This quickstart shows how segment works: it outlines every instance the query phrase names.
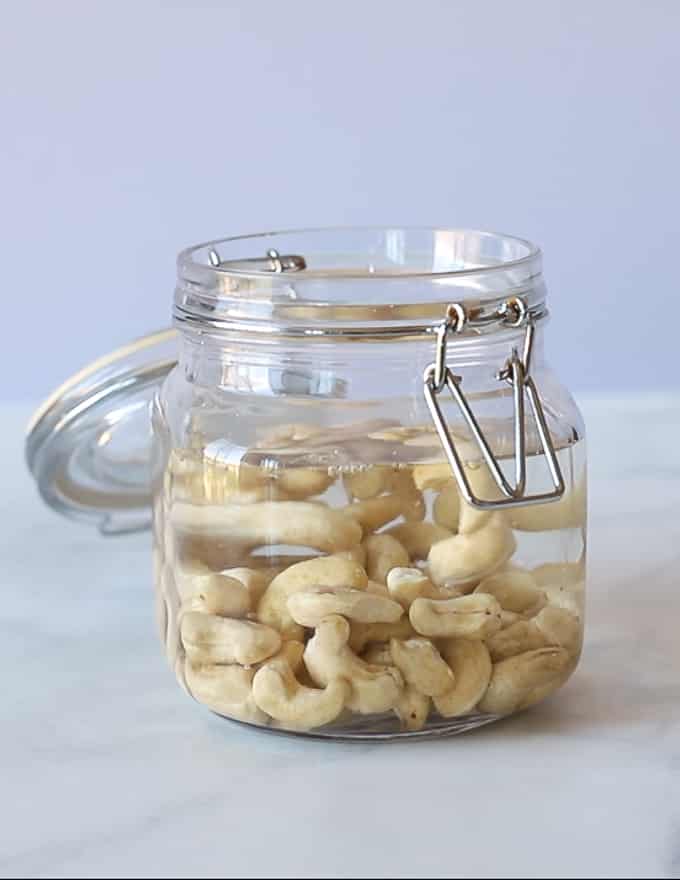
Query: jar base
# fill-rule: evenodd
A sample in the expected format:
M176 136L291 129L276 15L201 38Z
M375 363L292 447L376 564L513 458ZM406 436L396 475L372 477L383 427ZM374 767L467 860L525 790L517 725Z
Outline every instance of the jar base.
M419 730L403 730L394 716L387 714L380 716L362 716L354 723L345 721L314 730L296 730L258 725L236 720L214 712L218 717L241 727L280 736L340 742L389 742L407 739L419 739L447 737L466 732L498 720L504 716L487 714L470 714L453 719L435 718L429 721L427 726Z

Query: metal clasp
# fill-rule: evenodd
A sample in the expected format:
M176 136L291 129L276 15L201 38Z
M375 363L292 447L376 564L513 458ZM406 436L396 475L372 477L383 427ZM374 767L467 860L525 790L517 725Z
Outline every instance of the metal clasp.
M462 377L454 375L446 365L447 340L450 334L462 332L468 322L466 310L460 303L449 304L444 321L437 327L435 361L427 367L424 373L424 396L443 448L462 495L466 502L477 509L492 510L544 503L559 499L564 494L565 485L538 392L530 374L535 325L523 299L512 296L499 310L498 317L505 325L515 327L526 326L522 357L514 347L509 359L497 375L498 380L508 382L513 389L515 466L514 485L510 484L503 473L462 390ZM479 448L483 458L504 498L495 500L481 499L474 495L466 476L464 467L445 420L437 398L444 388L448 388ZM526 463L525 392L529 400L542 449L546 459L553 486L553 491L526 496Z
M266 252L266 271L276 274L301 271L308 268L304 257L294 254L281 255L277 250L272 248ZM215 247L211 247L208 252L208 259L213 269L238 265L237 267L260 264L264 262L263 258L257 257L244 258L238 261L223 261Z

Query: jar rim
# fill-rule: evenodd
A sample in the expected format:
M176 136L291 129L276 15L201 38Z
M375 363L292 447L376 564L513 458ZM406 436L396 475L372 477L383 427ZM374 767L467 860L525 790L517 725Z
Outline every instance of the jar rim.
M349 280L428 279L482 275L514 269L529 265L542 257L542 250L529 240L519 236L486 230L461 227L445 227L421 225L409 226L355 225L328 226L292 228L231 236L205 241L182 249L177 256L178 272L181 278L184 272L194 266L210 270L219 275L230 275L246 278L270 278L275 273L265 265L258 269L256 258L237 258L227 259L216 264L199 259L199 254L207 257L211 250L217 254L217 247L256 242L263 242L261 263L266 264L268 249L264 243L273 243L286 237L327 235L353 233L373 233L387 236L391 234L418 233L430 234L435 237L439 236L472 237L525 251L520 255L486 265L457 266L447 269L438 269L407 271L372 269L343 270L342 278ZM330 271L305 267L305 276L331 280L338 277ZM249 266L244 266L244 261L250 259L255 261Z
M202 331L252 333L281 337L405 338L431 331L452 302L460 303L483 318L484 327L491 327L504 301L520 296L535 317L544 312L545 291L541 274L541 251L523 238L476 230L432 227L345 226L302 229L223 238L185 249L178 256L178 277L174 305L174 321L180 327Z

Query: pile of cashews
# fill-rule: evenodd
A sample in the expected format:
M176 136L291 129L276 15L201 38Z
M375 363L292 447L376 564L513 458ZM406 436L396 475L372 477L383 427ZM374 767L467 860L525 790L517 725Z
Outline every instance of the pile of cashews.
M554 504L502 513L477 511L462 501L448 465L440 462L393 466L378 465L340 475L309 467L286 468L274 473L252 465L223 466L174 452L168 464L168 508L157 513L157 533L162 629L170 658L190 695L219 714L250 723L301 732L348 722L352 717L394 713L404 731L420 731L430 719L451 719L471 713L501 716L532 705L558 688L574 670L581 650L583 565L575 562L549 563L530 570L512 564L517 532L581 527L585 517L585 491L579 485ZM489 498L495 489L486 468L478 467L468 473L474 489ZM348 499L343 507L330 507L319 497L341 479ZM296 548L302 556L266 556L268 546ZM280 432L281 444L293 442L295 426Z

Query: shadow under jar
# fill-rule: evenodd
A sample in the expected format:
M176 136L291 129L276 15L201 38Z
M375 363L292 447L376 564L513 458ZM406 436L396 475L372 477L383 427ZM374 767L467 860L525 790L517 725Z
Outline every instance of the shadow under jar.
M151 496L157 618L167 657L180 683L195 699L223 717L273 730L336 738L386 738L456 733L528 707L559 689L577 667L583 634L586 502L584 430L576 405L543 359L543 331L547 314L539 251L526 241L475 230L386 229L314 230L225 239L180 253L174 313L177 336L164 334L112 358L101 375L71 384L61 398L82 404L83 388L119 386L106 405L108 435L103 435L101 401L94 402L87 431L50 456L45 439L58 414L42 408L29 435L29 461L49 502L70 513L96 517L109 532L140 525ZM151 396L152 448L121 438L143 435ZM179 345L178 364L160 352Z

